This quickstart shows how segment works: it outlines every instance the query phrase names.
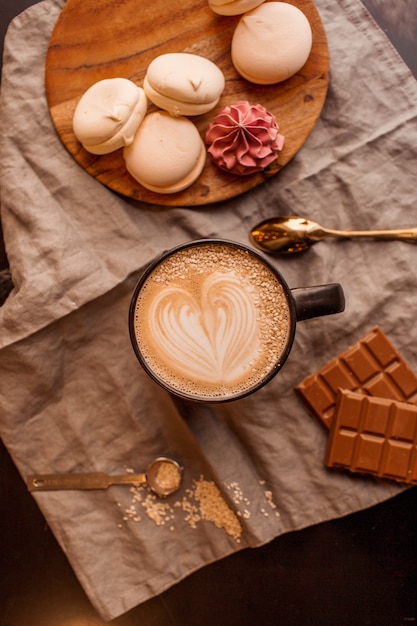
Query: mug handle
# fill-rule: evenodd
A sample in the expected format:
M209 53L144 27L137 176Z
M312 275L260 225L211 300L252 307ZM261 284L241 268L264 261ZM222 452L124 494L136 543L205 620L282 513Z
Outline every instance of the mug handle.
M294 299L296 312L296 317L297 321L338 313L344 311L345 305L344 293L342 287L339 283L333 283L329 284L302 288L297 288L291 289L291 293Z

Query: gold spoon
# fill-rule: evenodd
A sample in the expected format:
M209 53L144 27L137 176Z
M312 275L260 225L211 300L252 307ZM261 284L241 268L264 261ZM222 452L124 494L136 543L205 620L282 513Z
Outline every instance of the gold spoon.
M271 253L292 254L304 251L319 241L332 237L341 239L360 238L387 240L398 240L410 242L417 241L417 228L412 228L393 230L348 231L327 229L312 220L298 216L282 216L265 220L253 228L250 233L250 239L255 246L265 252Z
M106 489L112 485L120 485L125 484L137 486L144 483L159 497L164 497L178 490L181 484L183 467L175 461L166 457L158 457L148 466L146 471L140 474L110 475L104 472L97 472L74 474L43 474L31 475L27 477L27 486L29 491L84 490Z

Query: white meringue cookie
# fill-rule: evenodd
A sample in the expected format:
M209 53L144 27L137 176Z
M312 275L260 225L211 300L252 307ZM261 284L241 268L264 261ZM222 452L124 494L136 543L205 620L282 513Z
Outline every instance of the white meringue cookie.
M102 155L116 150L131 143L138 127L142 121L147 111L147 100L144 90L136 85L133 81L125 78L113 78L101 80L95 83L83 94L77 105L73 118L73 127L74 133L85 149L93 154Z
M168 194L178 192L190 186L199 176L204 166L206 158L206 151L205 146L195 125L185 117L174 117L165 111L155 111L146 116L140 126L131 144L124 148L123 153L127 170L136 181L146 188L157 193Z
M287 79L299 71L308 59L312 45L312 33L310 24L304 13L294 5L284 2L266 2L241 17L232 37L231 56L233 64L241 76L250 82L267 85L277 83Z
M208 5L215 13L226 16L240 15L253 9L263 3L266 0L208 0Z
M193 116L203 114L214 108L218 102L225 86L225 80L222 72L218 66L205 57L187 53L168 53L156 57L147 68L147 73L144 80L144 90L150 101L160 108L175 116Z

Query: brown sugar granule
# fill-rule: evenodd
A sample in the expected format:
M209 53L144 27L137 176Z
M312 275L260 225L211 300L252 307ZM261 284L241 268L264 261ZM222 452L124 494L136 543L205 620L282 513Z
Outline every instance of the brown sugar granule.
M234 512L230 509L214 482L205 480L202 476L198 481L195 481L194 496L199 503L201 518L213 522L218 528L222 528L231 536L238 541L242 533L242 528L238 519Z
M271 491L270 490L266 490L264 493L266 499L270 507L270 508L274 510L275 517L280 517L280 513L276 510L278 508L277 507L273 500L273 495Z

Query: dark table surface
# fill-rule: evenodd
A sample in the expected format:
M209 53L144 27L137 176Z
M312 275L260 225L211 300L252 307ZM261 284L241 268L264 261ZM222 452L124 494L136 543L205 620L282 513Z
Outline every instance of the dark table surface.
M417 490L413 487L397 497L365 511L280 537L263 548L245 550L199 571L161 595L141 605L110 623L119 626L333 626L397 626L417 623ZM6 449L0 441L0 626L98 626L103 624L83 592L69 564L19 475ZM416 0L362 0L387 34L413 72L417 76ZM1 48L8 23L16 15L35 2L28 0L0 0L0 34ZM0 242L0 274L7 275L7 258Z

